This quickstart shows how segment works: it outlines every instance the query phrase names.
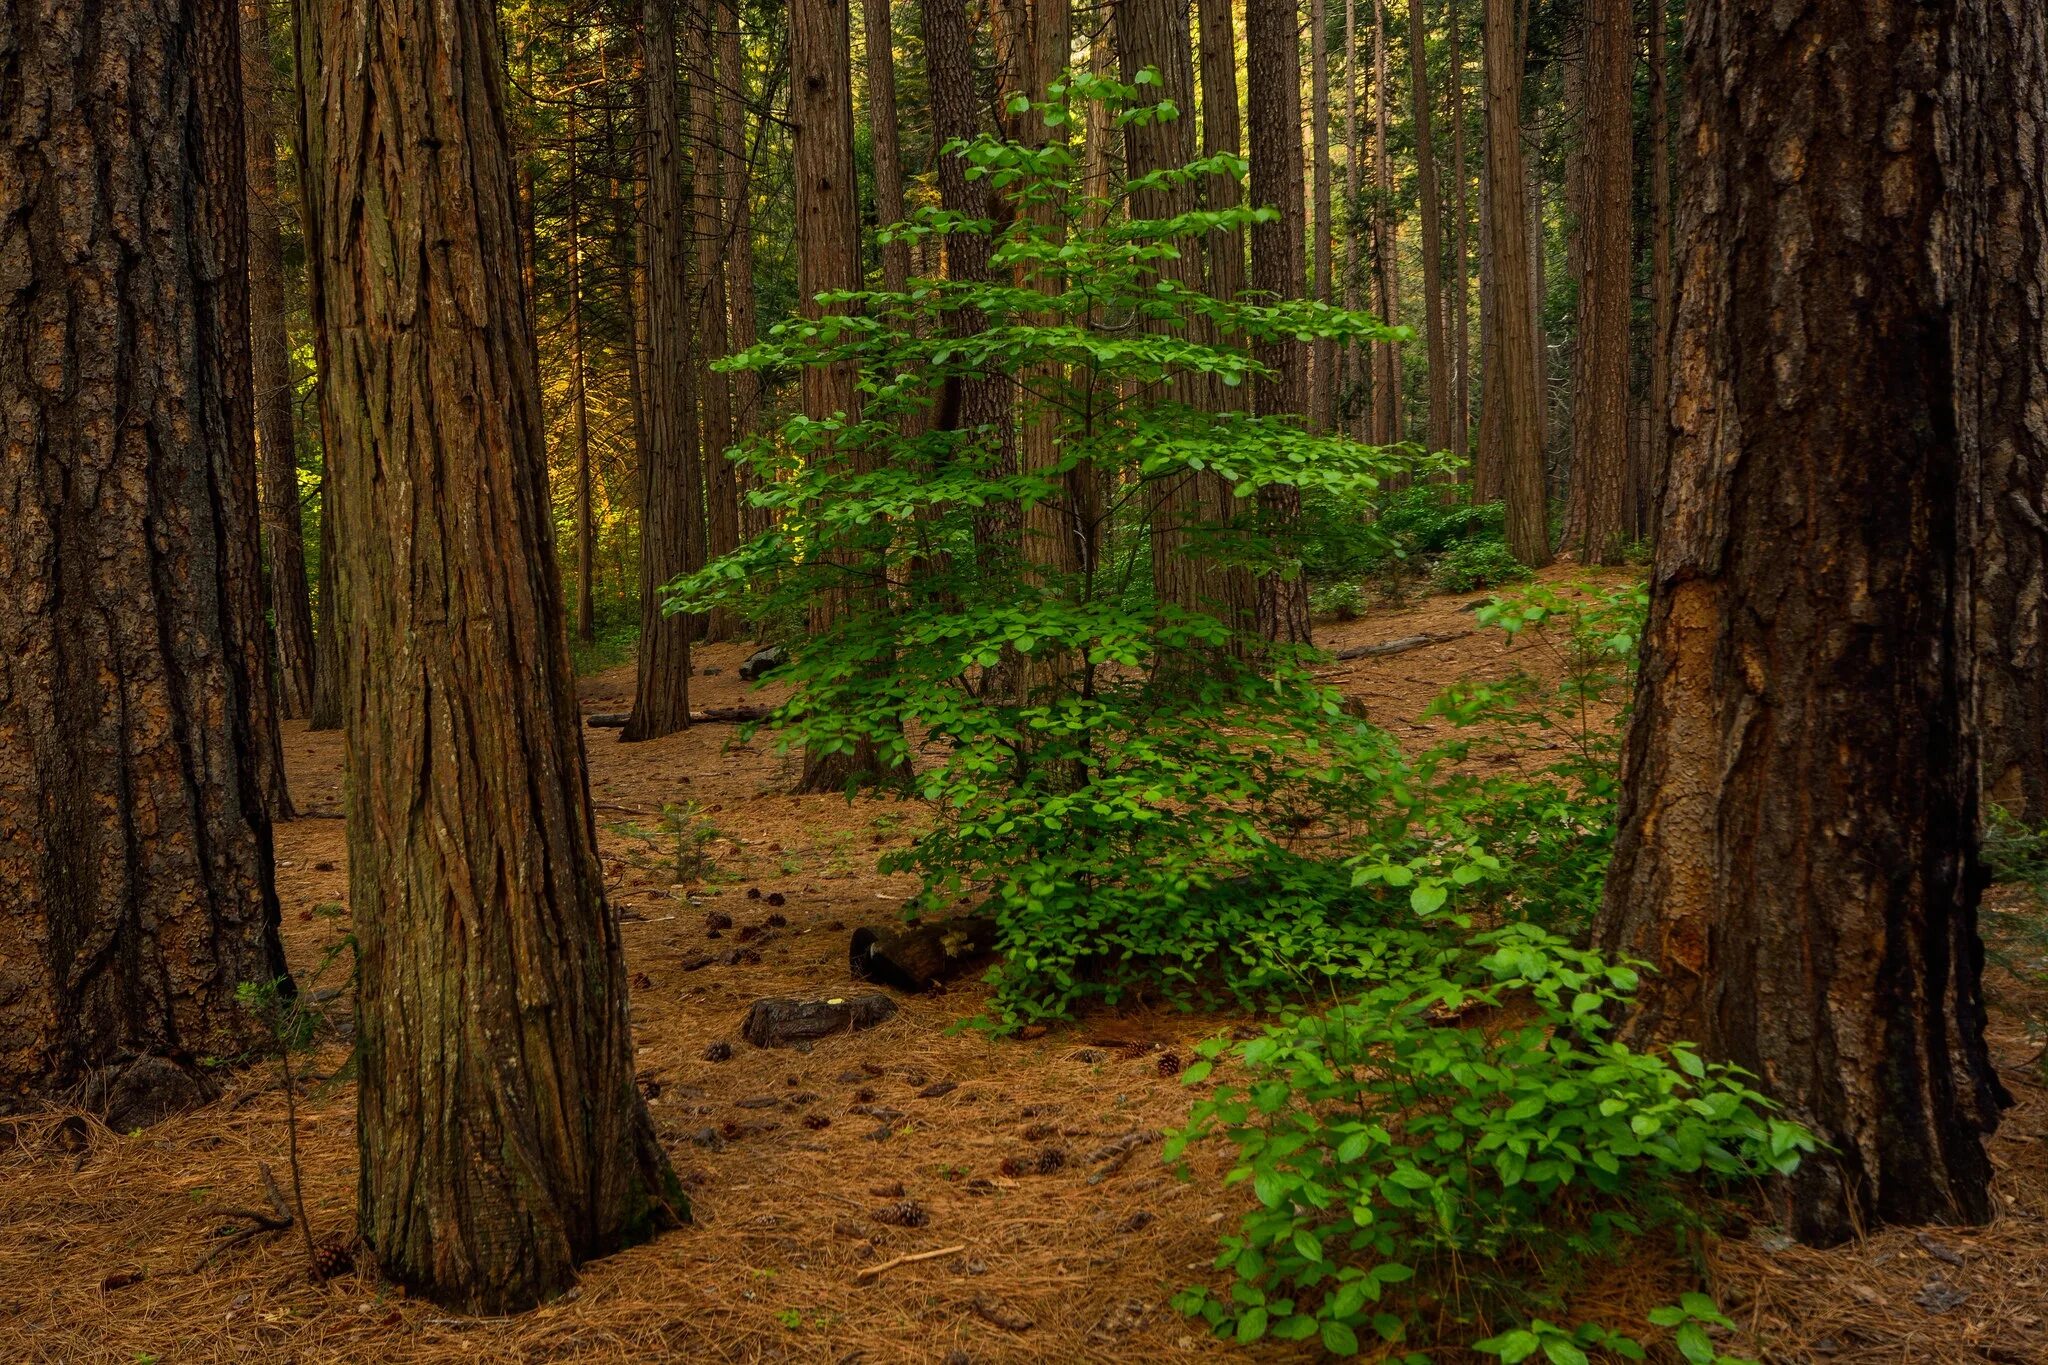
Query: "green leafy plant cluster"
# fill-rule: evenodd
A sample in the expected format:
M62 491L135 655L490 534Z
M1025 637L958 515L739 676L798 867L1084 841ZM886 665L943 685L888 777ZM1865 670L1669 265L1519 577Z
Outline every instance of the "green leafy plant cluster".
M1450 546L1432 562L1429 572L1431 583L1441 591L1455 594L1502 586L1531 578L1531 571L1510 552L1504 541L1495 539L1461 541Z
M1295 417L1260 415L1244 397L1271 373L1257 356L1274 343L1384 341L1404 335L1369 318L1308 301L1215 298L1180 284L1164 266L1206 233L1240 231L1272 217L1271 209L1203 210L1160 221L1129 214L1132 193L1245 177L1242 159L1220 155L1089 195L1072 151L985 138L948 147L1006 208L1000 223L928 209L890 235L916 239L990 238L993 282L915 279L907 291L831 295L827 317L785 324L735 364L765 370L836 367L856 384L858 408L821 421L798 417L739 451L774 529L670 591L678 610L767 593L766 611L813 617L776 676L795 691L772 718L782 743L818 755L868 755L871 776L922 796L934 814L921 838L884 862L923 879L918 913L986 902L1002 925L993 1019L1001 1027L1142 991L1186 1001L1274 999L1321 979L1363 982L1362 954L1387 907L1383 888L1353 882L1339 852L1360 825L1386 818L1385 780L1401 760L1383 733L1349 718L1311 672L1312 652L1263 639L1256 603L1291 591L1303 570L1302 520L1286 514L1282 493L1368 504L1415 456L1305 431ZM1093 100L1127 123L1174 117L1149 72L1127 86L1076 72L1038 107L1052 127L1069 126ZM1160 600L1154 562L1167 537L1199 591ZM1015 402L1007 429L969 420L990 385ZM1054 455L1034 468L1019 457L1021 439L1036 430Z
M1171 1138L1169 1157L1216 1133L1238 1150L1228 1182L1249 1181L1258 1205L1225 1240L1216 1264L1232 1279L1226 1295L1190 1288L1178 1304L1238 1341L1319 1337L1327 1349L1349 1355L1366 1339L1397 1344L1414 1328L1417 1293L1467 1304L1470 1314L1514 1312L1547 1266L1613 1254L1645 1229L1691 1218L1681 1189L1700 1178L1724 1182L1792 1169L1814 1140L1780 1117L1737 1069L1703 1063L1688 1046L1641 1053L1609 1038L1610 1016L1636 984L1636 973L1533 926L1517 923L1445 948L1402 975L1325 1011L1296 1014L1242 1045L1211 1041L1186 1079L1198 1084L1226 1054L1236 1070L1193 1108L1188 1127Z

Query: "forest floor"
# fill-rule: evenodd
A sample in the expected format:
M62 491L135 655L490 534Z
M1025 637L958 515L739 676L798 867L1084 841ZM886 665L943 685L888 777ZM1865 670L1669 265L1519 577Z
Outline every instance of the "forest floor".
M653 743L622 745L613 729L585 732L608 887L624 923L639 1064L654 1120L695 1203L695 1224L591 1265L570 1296L516 1319L460 1318L355 1271L315 1286L295 1230L221 1249L226 1206L264 1206L262 1167L289 1179L285 1099L273 1067L234 1075L221 1102L130 1136L58 1111L0 1124L0 1361L176 1363L207 1361L496 1361L1143 1362L1244 1358L1168 1306L1175 1289L1208 1278L1217 1240L1246 1198L1217 1184L1223 1152L1197 1151L1194 1182L1176 1180L1149 1137L1184 1121L1190 1098L1175 1074L1195 1043L1245 1020L1145 1007L1098 1013L1023 1042L962 1028L986 999L982 986L908 998L882 1027L797 1050L760 1051L740 1041L737 1024L756 998L845 993L849 929L892 920L913 884L874 871L877 854L906 840L919 809L899 800L792 796L793 761L719 723ZM2019 1102L1993 1142L2001 1220L1985 1230L1891 1231L1830 1253L1794 1248L1766 1231L1710 1242L1696 1258L1743 1333L1720 1345L1774 1362L2048 1362L2048 1107L2038 1041L2001 996L1992 1050ZM1541 651L1471 627L1472 596L1426 598L1321 630L1333 650L1427 633L1454 637L1409 652L1333 665L1329 678L1403 739L1426 744L1435 728L1420 712L1449 681L1545 667ZM298 818L277 830L278 879L293 970L309 977L347 928L347 895L339 737L290 726L286 747ZM306 1206L315 1237L346 1236L354 1213L354 1089L345 1081L307 1084L297 1109ZM1701 1282L1694 1256L1666 1248L1596 1276L1567 1311L1621 1323ZM747 646L700 649L692 699L699 708L761 699L735 676ZM583 680L586 713L628 709L630 665ZM856 1279L898 1255L956 1247L952 1254ZM340 1068L345 1049L333 1042L306 1064L319 1077ZM1311 1359L1316 1351L1267 1344L1252 1359ZM708 911L736 922L709 942ZM1587 576L1563 567L1545 575L1562 586ZM677 866L700 848L708 868ZM739 948L739 962L700 961Z

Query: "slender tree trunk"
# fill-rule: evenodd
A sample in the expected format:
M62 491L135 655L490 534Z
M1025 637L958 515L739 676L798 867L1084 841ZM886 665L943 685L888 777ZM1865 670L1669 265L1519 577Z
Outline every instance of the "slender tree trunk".
M1358 77L1357 0L1345 0L1345 139L1347 151L1346 182L1346 239L1345 306L1353 312L1362 309L1361 290L1365 272L1361 218L1361 166L1364 159L1358 112L1361 93ZM1361 395L1365 387L1364 349L1355 343L1345 343L1345 392L1343 403L1348 428L1356 439L1365 436Z
M1695 1039L1709 1057L1739 1063L1825 1143L1783 1186L1790 1229L1808 1242L1834 1243L1880 1223L1983 1220L1992 1212L1982 1134L1994 1125L2001 1095L1984 1046L1976 909L1975 770L1962 723L1966 669L1955 644L1970 602L1955 592L1957 491L1966 471L1953 423L1951 342L1930 241L1940 207L1935 135L1944 8L1903 7L1880 25L1857 0L1822 0L1780 28L1765 0L1704 0L1690 20L1686 108L1671 477L1662 509L1636 714L1628 740L1618 841L1597 939L1607 952L1652 963L1622 1035L1632 1041Z
M1085 145L1083 165L1083 190L1088 202L1084 219L1092 229L1100 227L1106 211L1104 207L1111 191L1112 169L1117 133L1106 105L1096 100L1088 104L1085 116ZM1113 6L1105 13L1097 16L1097 28L1089 42L1089 71L1099 78L1116 78L1120 72L1115 47L1115 10Z
M270 797L277 758L263 614L249 368L239 18L234 0L111 0L90 9L59 6L0 19L8 76L0 88L0 259L8 260L9 324L0 348L0 575L10 597L0 616L0 871L11 909L0 917L0 1094L59 1087L131 1053L237 1056L258 1042L256 1025L235 1000L236 985L284 975L272 870Z
M1428 447L1437 451L1451 449L1453 439L1450 394L1452 373L1445 332L1444 286L1442 277L1443 235L1437 167L1434 151L1427 51L1427 26L1423 0L1409 0L1409 39L1416 150L1421 214L1426 339L1429 380Z
M928 0L923 9L927 78L934 142L939 148L954 140L971 141L981 131L972 32L964 0ZM962 376L953 408L957 429L975 433L984 447L981 457L991 472L998 474L1016 469L1015 415L1007 376L992 374ZM936 169L941 208L974 219L992 218L993 211L986 179L970 178L965 156L939 154ZM946 277L960 281L990 282L992 239L984 233L950 234L945 245ZM975 518L974 531L978 556L986 563L1005 552L1013 553L1020 526L1014 506L989 510ZM988 325L980 309L963 308L949 315L949 324L959 336L974 336Z
M1466 127L1463 97L1465 74L1458 0L1449 0L1448 16L1450 72L1449 110L1453 133L1453 170L1456 189L1452 199L1454 270L1452 280L1452 344L1453 366L1451 419L1452 447L1462 457L1470 454L1471 356L1469 326L1470 281L1468 171L1466 152Z
M1327 0L1310 0L1311 105L1309 109L1311 182L1314 205L1313 297L1326 304L1333 303L1333 201L1329 141L1329 69ZM1324 339L1313 342L1307 412L1308 430L1319 433L1331 430L1337 386L1335 372L1337 349L1336 342ZM1301 141L1297 124L1295 142Z
M721 174L726 190L725 267L729 318L728 346L736 354L752 347L758 339L753 270L752 197L753 192L751 154L746 138L743 98L747 85L739 28L739 15L733 0L712 0L717 21L718 68L720 75L719 153L723 167ZM734 436L741 441L753 435L759 425L761 384L758 374L746 372L730 376ZM739 471L741 534L750 539L768 529L769 513L745 500L753 476L745 469Z
M1373 214L1374 256L1377 288L1374 310L1389 324L1399 324L1399 287L1398 232L1393 213L1394 181L1388 141L1391 118L1391 93L1384 0L1375 0L1374 63L1375 114L1374 151L1376 196ZM1389 342L1376 344L1373 390L1373 437L1375 444L1390 444L1403 439L1401 363L1397 344Z
M568 95L566 169L567 209L565 248L570 335L570 397L575 488L574 495L578 587L575 614L575 628L578 638L587 642L595 639L594 614L595 538L592 465L590 455L582 281L581 211L579 162L580 125L576 92L572 88Z
M795 125L795 175L797 284L800 315L813 319L825 316L820 294L858 289L860 282L860 245L851 97L849 15L846 0L790 0L791 115ZM801 378L803 410L812 420L859 417L855 369L851 361L805 366ZM807 752L800 789L810 792L839 791L879 776L879 756L865 742L850 752ZM847 585L816 598L811 611L811 631L822 634L855 611L880 607L858 595L872 590ZM846 461L859 472L871 457L864 452L827 451L822 458Z
M705 494L705 559L716 559L737 550L741 534L737 469L726 455L733 443L731 391L727 374L711 369L710 362L728 354L723 193L720 172L713 15L710 0L692 0L686 48L691 66L692 153L696 300L696 385L700 400L700 446ZM731 639L739 627L730 608L715 609L705 623L704 638L711 642Z
M1633 0L1588 0L1584 15L1584 74L1585 128L1578 238L1582 255L1574 361L1572 503L1578 510L1580 563L1620 563L1627 539L1623 523L1623 493L1628 454L1629 343L1633 263L1630 241L1633 212Z
M1675 293L1671 248L1671 144L1669 99L1669 25L1666 0L1652 0L1651 10L1649 115L1651 126L1651 254L1652 332L1649 351L1648 398L1650 417L1639 485L1642 494L1637 534L1647 538L1654 526L1670 448L1671 351Z
M474 0L337 0L320 8L327 65L304 72L328 118L322 201L361 207L321 223L338 481L340 624L348 644L348 824L351 903L359 937L359 1229L385 1271L401 1284L465 1311L514 1312L562 1292L579 1263L672 1222L686 1208L637 1092L618 925L605 903L556 566L535 350L517 288L516 174L503 115L502 47L493 8Z
M2033 827L2048 819L2048 597L2048 428L2041 419L2048 410L2048 11L2016 0L1969 0L1959 5L1944 89L1945 268L1954 355L1957 431L1965 468L1959 537L1969 595L1961 619L1968 737L1980 762L1983 804L2002 808Z
M264 0L244 0L241 7L244 107L243 124L247 146L249 267L252 373L267 575L277 654L276 689L279 714L286 718L305 718L312 708L315 641L305 560L292 406L292 389L278 200L275 107L267 9Z
M1496 365L1486 369L1487 423L1498 422L1498 469L1507 506L1507 538L1511 550L1525 565L1544 565L1551 559L1546 501L1540 355L1531 279L1532 263L1527 175L1523 157L1521 113L1522 51L1515 27L1514 0L1484 0L1488 207L1486 227L1493 274L1493 352Z
M1305 279L1300 132L1301 124L1298 10L1294 0L1246 0L1248 132L1254 202L1280 206L1279 218L1252 227L1252 281L1256 289L1281 299L1301 298ZM1305 576L1269 572L1258 579L1258 627L1265 640L1309 644L1311 632ZM1291 416L1304 411L1305 346L1293 340L1259 344L1257 357L1273 374L1254 383L1253 408L1262 415ZM1259 492L1262 517L1270 523L1284 523L1300 516L1300 490L1268 485ZM1317 286L1327 300L1328 278L1319 259ZM1326 153L1318 162L1318 173L1327 192ZM1326 198L1318 207L1318 224L1328 224ZM1324 420L1311 412L1308 425L1319 430Z
M646 411L647 441L641 464L640 638L637 652L635 701L621 738L630 742L657 738L688 727L691 621L662 611L659 587L687 570L696 505L690 455L695 399L691 336L689 208L683 173L683 145L675 35L674 0L643 0L641 29L645 116L647 289L645 326L648 340Z
M890 0L862 0L863 27L867 51L868 111L873 154L876 207L879 224L884 227L904 221L908 217L900 145L895 76L894 39ZM909 241L900 239L881 244L883 288L891 293L906 290L910 270ZM1035 98L1043 98L1043 89L1033 92Z

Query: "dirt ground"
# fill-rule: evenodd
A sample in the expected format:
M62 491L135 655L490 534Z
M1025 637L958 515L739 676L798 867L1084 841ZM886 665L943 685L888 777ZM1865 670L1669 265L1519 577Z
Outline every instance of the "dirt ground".
M695 1224L595 1264L564 1300L511 1320L458 1318L356 1271L314 1286L294 1232L223 1246L231 1207L263 1207L262 1168L288 1178L286 1103L274 1071L242 1072L216 1105L129 1136L57 1111L0 1124L0 1362L796 1361L937 1362L1193 1361L1242 1357L1167 1306L1172 1291L1208 1276L1216 1238L1242 1201L1209 1178L1182 1184L1160 1163L1155 1134L1183 1121L1189 1100L1175 1073L1197 1041L1244 1021L1150 1009L1098 1014L1029 1041L993 1041L961 1024L977 1016L982 988L900 999L900 1013L876 1030L795 1050L758 1051L739 1040L737 1024L756 998L845 992L848 929L891 920L912 887L873 868L918 814L908 803L788 795L795 768L764 736L741 746L731 725L706 725L659 742L624 746L614 730L587 730L591 785L612 899L624 920L641 1076L658 1127L695 1204ZM1892 1232L1832 1253L1797 1250L1763 1232L1710 1247L1708 1270L1748 1340L1725 1342L1775 1362L2048 1361L2048 1095L2040 1088L2039 1041L2001 1012L1993 1050L2020 1102L1995 1141L2003 1218L1988 1230ZM1446 682L1539 663L1541 653L1471 629L1470 598L1432 598L1323 630L1334 649L1429 633L1456 637L1397 655L1334 665L1329 676L1400 736L1427 741L1420 710ZM298 818L277 831L278 879L293 970L308 976L347 927L340 738L291 726L285 741ZM345 1057L339 1042L321 1050L298 1109L306 1204L315 1236L344 1238L354 1222L353 1086L322 1081ZM1651 1257L1589 1288L1589 1297L1634 1312L1697 1283L1677 1257ZM735 675L746 646L702 649L692 698L700 708L762 699ZM631 702L630 666L585 680L586 712L624 711ZM710 867L679 878L677 842L662 822L680 808ZM859 1272L925 1250L948 1252L860 1281ZM1313 1359L1314 1351L1265 1347L1257 1359ZM1224 1153L1206 1152L1195 1163L1212 1176ZM711 938L709 912L735 922Z

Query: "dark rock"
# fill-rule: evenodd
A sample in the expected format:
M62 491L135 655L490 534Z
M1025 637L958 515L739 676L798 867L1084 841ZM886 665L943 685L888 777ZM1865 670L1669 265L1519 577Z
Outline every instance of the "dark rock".
M853 977L914 994L951 980L984 963L994 949L998 925L991 917L967 916L888 928L857 928L849 941L849 970Z

